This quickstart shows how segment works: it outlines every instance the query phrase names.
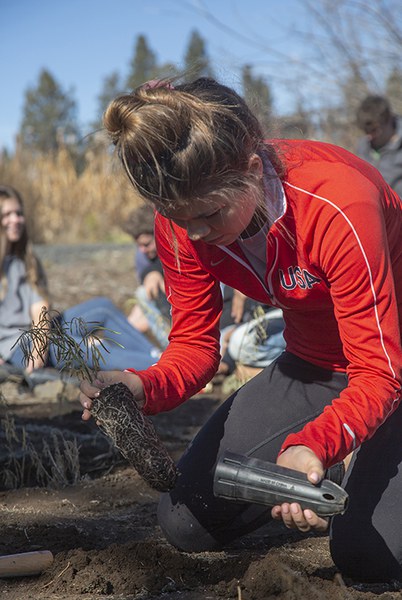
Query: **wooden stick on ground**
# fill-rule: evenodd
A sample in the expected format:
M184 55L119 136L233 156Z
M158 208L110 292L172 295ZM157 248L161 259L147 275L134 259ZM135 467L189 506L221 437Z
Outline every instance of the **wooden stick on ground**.
M50 551L46 550L42 551L38 551L0 556L0 578L26 576L37 575L50 566L54 559L53 555Z

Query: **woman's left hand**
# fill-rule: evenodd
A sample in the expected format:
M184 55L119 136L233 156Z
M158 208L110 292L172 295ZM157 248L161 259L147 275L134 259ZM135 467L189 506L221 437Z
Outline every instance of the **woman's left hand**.
M94 381L90 382L85 380L80 383L80 394L79 399L83 409L82 419L86 421L91 418L91 408L93 398L97 397L102 389L116 383L124 383L130 390L141 408L145 401L143 385L140 378L134 373L126 371L99 371Z
M326 531L328 524L327 519L320 517L310 509L303 510L298 503L283 503L282 505L273 507L271 511L272 517L277 520L282 520L287 528L298 529L303 532L307 532L313 530L320 532ZM286 450L278 457L277 462L278 465L306 473L310 483L317 484L324 478L324 468L322 463L315 453L309 448L305 446L292 446Z

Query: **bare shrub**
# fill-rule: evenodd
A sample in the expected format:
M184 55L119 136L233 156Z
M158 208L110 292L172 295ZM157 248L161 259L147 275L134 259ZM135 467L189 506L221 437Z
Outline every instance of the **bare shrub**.
M4 396L0 395L0 401L3 417L0 422L0 436L3 442L1 451L8 457L4 461L0 476L0 488L5 489L16 489L33 483L45 487L60 488L70 484L76 484L80 479L79 447L76 440L66 440L61 432L55 429L50 432L49 440L43 439L40 447L30 439L25 427L17 426L14 418L10 416Z

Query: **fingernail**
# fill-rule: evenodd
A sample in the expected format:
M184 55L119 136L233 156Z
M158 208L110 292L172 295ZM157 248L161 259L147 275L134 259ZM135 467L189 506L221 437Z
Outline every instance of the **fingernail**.
M314 518L313 517L313 512L308 509L307 508L304 512L305 517L308 519Z
M309 477L311 482L316 483L318 483L320 479L319 475L315 472L312 472Z
M89 404L88 402L84 402L83 405L85 409L88 409L89 408Z

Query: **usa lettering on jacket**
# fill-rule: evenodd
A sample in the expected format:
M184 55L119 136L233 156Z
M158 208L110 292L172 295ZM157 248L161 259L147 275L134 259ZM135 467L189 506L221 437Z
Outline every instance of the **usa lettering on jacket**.
M279 271L280 283L283 288L287 290L293 290L297 286L303 289L310 289L315 285L321 282L321 279L313 275L306 270L297 265L288 267L286 274L281 268Z

